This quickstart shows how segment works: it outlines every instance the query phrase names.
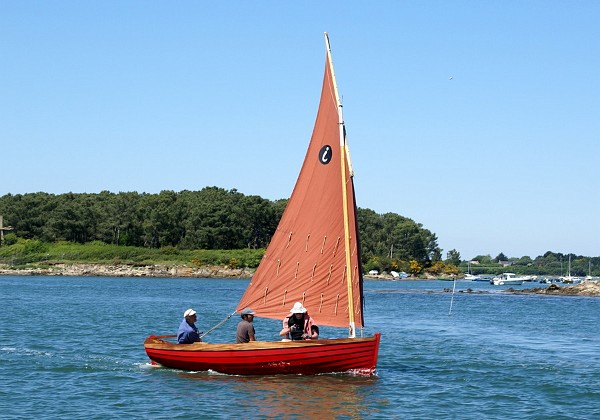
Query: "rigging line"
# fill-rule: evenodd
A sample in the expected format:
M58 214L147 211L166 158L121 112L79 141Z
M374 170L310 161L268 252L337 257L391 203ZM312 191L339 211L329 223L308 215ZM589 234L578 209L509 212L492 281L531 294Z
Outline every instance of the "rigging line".
M455 292L456 278L455 276L453 282L453 287L451 299L449 312L448 315L449 317L451 314L452 309L454 294Z
M229 315L224 319L217 324L206 332L201 335L200 338L201 339L220 326L227 321L234 315L237 313L235 311Z

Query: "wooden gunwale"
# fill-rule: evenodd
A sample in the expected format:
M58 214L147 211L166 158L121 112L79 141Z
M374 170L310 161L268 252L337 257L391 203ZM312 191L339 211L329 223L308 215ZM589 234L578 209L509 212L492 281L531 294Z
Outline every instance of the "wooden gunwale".
M166 341L154 336L149 336L144 343L145 348L188 352L207 351L242 351L259 350L282 349L331 346L332 345L357 344L361 342L369 343L375 341L376 337L358 338L322 339L317 340L295 341L281 341L273 342L261 341L239 344L224 344L201 342L183 345Z

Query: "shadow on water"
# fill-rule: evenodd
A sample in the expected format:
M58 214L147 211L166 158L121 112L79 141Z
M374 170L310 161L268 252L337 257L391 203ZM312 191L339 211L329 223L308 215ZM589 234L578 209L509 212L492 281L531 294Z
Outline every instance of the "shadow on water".
M376 376L357 376L346 374L310 375L238 376L224 375L207 372L181 372L176 376L196 381L209 382L221 388L227 388L229 394L234 394L238 396L236 403L241 412L251 412L253 417L284 418L359 418L366 414L365 408L370 405L366 400L368 396L375 393L379 380ZM374 411L372 407L368 412L372 415ZM260 400L260 404L255 403Z

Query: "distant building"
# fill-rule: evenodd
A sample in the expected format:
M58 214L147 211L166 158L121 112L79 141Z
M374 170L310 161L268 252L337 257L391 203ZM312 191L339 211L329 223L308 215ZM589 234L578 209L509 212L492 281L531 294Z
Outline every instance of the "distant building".
M504 267L510 266L514 265L514 262L510 261L499 261L498 264L502 265Z

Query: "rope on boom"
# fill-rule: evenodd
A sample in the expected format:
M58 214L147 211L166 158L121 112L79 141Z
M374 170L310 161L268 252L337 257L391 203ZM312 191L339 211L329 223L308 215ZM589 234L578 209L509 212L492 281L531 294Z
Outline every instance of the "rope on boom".
M206 332L201 335L200 338L201 339L207 335L211 332L219 327L227 321L234 315L237 313L235 312L233 312L224 319L217 324Z

